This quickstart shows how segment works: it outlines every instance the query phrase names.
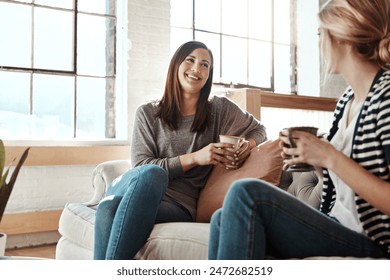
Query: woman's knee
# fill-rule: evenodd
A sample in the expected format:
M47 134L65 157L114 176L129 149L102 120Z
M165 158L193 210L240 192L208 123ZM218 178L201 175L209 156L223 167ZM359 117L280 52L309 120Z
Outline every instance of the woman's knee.
M166 188L168 184L169 179L167 173L164 169L159 166L152 164L148 164L146 165L138 166L134 168L127 171L117 178L113 182L107 193L107 195L113 194L118 195L125 195L129 190L132 192L139 188L145 191L148 190L152 190L159 191L164 193Z
M141 167L141 173L143 173L150 178L151 178L155 181L160 182L165 185L167 185L169 180L166 170L159 166L154 164L147 164L139 167Z
M148 189L155 192L160 192L162 196L165 192L169 182L169 178L167 172L161 167L157 165L151 164L143 165L140 171L140 181L139 183L143 189Z
M234 199L233 200L237 199L244 200L256 200L259 198L263 198L268 197L274 195L272 194L275 190L277 188L262 180L254 179L241 179L234 182L231 187L227 195L228 200Z

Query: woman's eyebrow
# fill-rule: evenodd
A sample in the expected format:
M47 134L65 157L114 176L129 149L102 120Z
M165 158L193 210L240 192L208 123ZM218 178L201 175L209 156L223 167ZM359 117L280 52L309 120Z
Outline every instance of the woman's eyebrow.
M197 57L193 55L189 55L186 57L194 58L192 59L197 59ZM200 61L205 62L209 64L211 63L206 59L204 59Z

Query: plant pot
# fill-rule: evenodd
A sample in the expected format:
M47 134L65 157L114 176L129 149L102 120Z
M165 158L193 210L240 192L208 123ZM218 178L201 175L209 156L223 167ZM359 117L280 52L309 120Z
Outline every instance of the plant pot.
M0 233L0 257L4 256L5 255L5 251L6 245L7 235L4 233Z

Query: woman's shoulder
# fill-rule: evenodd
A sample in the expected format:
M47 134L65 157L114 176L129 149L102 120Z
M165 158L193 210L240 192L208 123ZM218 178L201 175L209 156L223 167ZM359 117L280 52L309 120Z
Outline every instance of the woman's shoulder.
M136 111L136 114L142 114L148 116L154 116L157 111L158 105L159 100L154 100L152 101L148 101L139 105Z
M238 107L232 100L225 96L219 95L215 95L210 98L210 101L213 107L218 109L223 108L221 109L225 108Z
M390 92L389 88L390 82L390 69L383 71L383 72L377 80L376 83L377 83L377 87L379 90L384 89L388 89L385 91Z
M376 103L377 102L381 100L386 100L387 103L390 98L390 70L383 70L377 76L374 81L372 87L373 95L372 102Z

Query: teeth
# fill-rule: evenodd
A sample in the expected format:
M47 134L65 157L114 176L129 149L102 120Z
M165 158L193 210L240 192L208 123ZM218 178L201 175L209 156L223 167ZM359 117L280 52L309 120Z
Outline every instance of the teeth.
M197 77L190 74L188 74L188 77L194 79L198 80L201 79Z

